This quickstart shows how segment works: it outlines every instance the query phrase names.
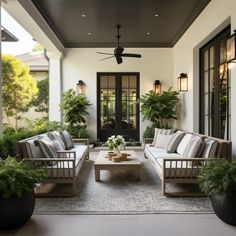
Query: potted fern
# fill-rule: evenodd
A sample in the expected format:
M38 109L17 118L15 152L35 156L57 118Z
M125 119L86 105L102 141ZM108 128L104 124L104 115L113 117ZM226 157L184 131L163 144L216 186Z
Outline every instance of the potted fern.
M0 230L7 230L17 228L25 224L32 215L34 210L35 204L35 199L34 192L35 184L40 182L44 179L46 175L43 169L37 168L33 168L30 164L23 161L17 161L14 157L9 157L6 159L0 161L0 219Z
M227 223L232 225L236 225L236 161L231 162L224 159L219 159L217 160L211 161L209 165L205 166L202 170L199 177L200 186L203 192L204 192L210 197L213 209L216 215L222 220Z

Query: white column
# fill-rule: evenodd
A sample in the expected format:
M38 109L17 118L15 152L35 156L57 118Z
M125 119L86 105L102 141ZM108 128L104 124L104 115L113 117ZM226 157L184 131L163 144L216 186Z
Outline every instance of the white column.
M2 37L1 32L0 30L0 140L3 136L3 110L2 95L2 61L1 54L2 56L1 49L1 41ZM1 0L0 2L0 26L1 24Z
M62 121L62 117L60 109L61 100L62 96L62 82L61 63L62 53L60 52L53 52L47 51L47 55L49 59L49 120L52 121Z

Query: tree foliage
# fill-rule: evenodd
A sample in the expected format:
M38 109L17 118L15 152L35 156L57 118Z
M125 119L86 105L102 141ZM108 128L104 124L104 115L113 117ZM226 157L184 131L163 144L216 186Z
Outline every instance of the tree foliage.
M37 86L39 91L38 92L38 96L34 98L31 102L31 106L35 106L36 107L35 110L37 112L44 112L48 113L49 107L49 81L48 77L42 80L38 81L37 82Z
M157 94L152 90L147 93L146 94L141 96L140 101L142 103L141 108L141 112L143 116L143 120L147 119L154 123L155 126L158 127L162 128L166 128L170 125L168 123L170 119L177 119L177 117L176 106L179 101L178 95L179 93L171 88L170 87L167 91L163 91L163 93L161 94Z
M20 114L23 112L27 112L29 108L29 105L32 99L37 95L38 91L36 80L29 74L29 67L24 65L21 61L10 55L2 55L2 74L3 84L2 88L3 104L4 115L8 118L8 122L11 116L14 120L14 124L10 124L17 133L18 129L18 122L21 118Z

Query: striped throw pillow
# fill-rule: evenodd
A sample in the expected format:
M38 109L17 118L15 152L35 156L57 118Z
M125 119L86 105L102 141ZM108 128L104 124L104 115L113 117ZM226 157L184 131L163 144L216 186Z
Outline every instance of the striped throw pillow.
M40 138L34 141L37 146L39 146L40 151L43 153L43 157L48 158L57 158L58 156L55 149L53 145L53 142L47 137L42 137L44 138Z
M64 131L60 131L60 134L64 143L66 151L67 150L68 150L74 147L74 143L69 133L65 130Z

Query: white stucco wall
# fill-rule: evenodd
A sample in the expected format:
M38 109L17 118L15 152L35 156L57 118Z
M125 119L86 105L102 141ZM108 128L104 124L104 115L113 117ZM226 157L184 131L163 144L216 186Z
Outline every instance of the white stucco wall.
M140 72L140 93L141 95L153 88L153 83L157 78L161 81L163 90L173 86L173 49L152 49L154 48L144 49L140 48L136 49L130 49L126 48L125 52L138 53L142 54L142 59L128 58L124 58L123 64L117 65L115 58L103 61L98 60L104 58L104 55L100 55L96 53L97 51L110 53L113 52L113 48L85 48L81 49L69 49L64 55L62 64L63 92L73 87L74 89L78 80L83 80L86 85L86 96L93 105L89 109L90 114L88 117L88 129L92 140L97 139L97 90L97 72ZM142 137L143 132L148 123L146 122L140 122L140 137Z
M236 0L212 0L209 4L173 48L173 73L174 83L176 87L176 79L181 72L188 74L189 88L188 92L182 94L182 102L181 119L179 119L178 126L190 131L199 131L199 49L207 42L228 25L231 24L231 33L236 27ZM233 144L233 153L236 154L236 133L232 131L236 130L236 112L233 105L236 98L236 65L232 64L232 90L231 94L232 102L231 112L232 116L231 123L231 137Z

